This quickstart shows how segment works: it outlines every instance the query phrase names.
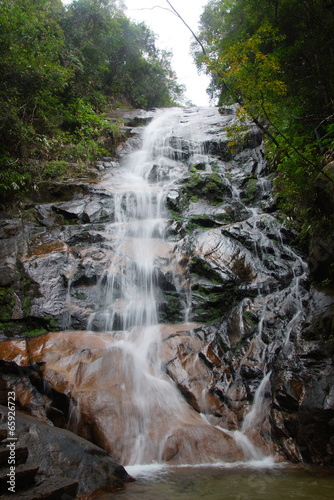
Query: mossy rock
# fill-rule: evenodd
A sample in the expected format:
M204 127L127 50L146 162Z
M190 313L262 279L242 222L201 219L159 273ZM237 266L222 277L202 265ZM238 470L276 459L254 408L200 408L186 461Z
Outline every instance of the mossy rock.
M226 317L239 299L240 295L238 288L232 285L228 285L223 287L216 286L208 287L199 284L192 286L192 299L195 304L194 307L194 320L200 322L211 323L219 321L224 317Z
M27 331L26 330L25 335L29 337L35 337L41 335L42 335L48 332L49 331L44 328L38 328L33 330Z
M196 229L205 229L203 230L219 227L221 226L221 223L205 215L196 215L192 217L191 217L188 222L186 226L186 230L188 234L192 234Z
M178 292L168 291L164 291L164 295L165 301L159 305L159 321L162 323L175 323L179 322L183 320L182 301L180 296Z
M0 334L10 338L22 334L24 327L25 326L21 323L23 322L11 321L1 321L0 324Z
M48 203L58 201L68 201L72 200L75 194L81 194L85 195L89 193L89 187L85 184L64 182L48 181L43 181L38 183L36 192L34 193L35 202L40 203Z
M183 196L189 200L193 196L207 200L213 204L220 204L224 202L225 198L231 194L229 187L224 181L218 173L209 173L211 174L200 173L196 171L182 181L183 187L181 190Z
M151 169L149 173L148 178L149 181L155 183L153 182L158 182L159 172L159 166L156 164L154 164Z
M257 193L257 179L252 177L247 179L246 183L244 185L243 190L241 193L241 198L244 203L248 204L252 204L256 201Z
M190 273L197 276L206 278L207 279L214 283L220 284L221 282L221 277L219 273L213 269L212 268L205 260L198 257L194 257L190 265Z
M191 217L189 220L189 224L200 228L207 229L216 227L220 224L218 224L211 218L205 215L198 215Z
M190 171L193 173L197 172L198 170L203 171L205 171L206 167L206 164L204 162L200 162L191 166Z
M35 298L40 296L39 286L26 274L21 263L18 261L15 268L15 274L13 282L10 286L4 287L0 287L0 333L8 337L20 336L28 332L58 330L58 325L56 320L53 316L48 316L43 319L31 317L31 306Z

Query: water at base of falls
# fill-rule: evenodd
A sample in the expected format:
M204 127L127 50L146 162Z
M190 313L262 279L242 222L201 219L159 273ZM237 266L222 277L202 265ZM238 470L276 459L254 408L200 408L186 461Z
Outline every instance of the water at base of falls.
M169 377L163 371L161 352L161 326L158 319L161 294L159 287L159 262L163 261L173 275L172 246L165 239L168 216L165 200L170 185L182 176L183 168L184 145L174 140L174 149L170 145L173 140L173 128L182 126L183 111L177 109L158 113L156 117L144 130L140 149L124 155L122 166L103 180L102 185L114 196L115 212L114 221L109 224L105 232L113 252L108 271L100 279L101 284L96 301L98 307L88 320L88 332L110 332L110 341L106 349L103 377L109 378L114 401L110 408L110 429L104 430L111 435L116 428L113 452L114 457L124 465L143 464L165 461L172 464L193 463L233 462L256 457L262 459L250 441L246 443L239 438L235 440L225 431L209 424L185 400ZM192 151L187 150L187 154L200 155L204 152L197 136L200 131L200 119L196 117L196 128L184 124L185 136L192 145ZM184 286L182 308L186 324L189 311L189 286Z
M116 497L138 500L143 500L159 498L159 500L197 500L205 498L213 500L265 500L269 498L273 500L290 499L296 498L304 500L329 500L333 497L334 477L332 472L309 467L283 467L279 465L272 467L262 467L258 464L251 466L238 464L232 466L196 467L165 468L159 471L154 470L154 466L150 466L148 472L143 469L129 467L129 471L138 481L128 484L125 492L96 495L97 500L110 500Z

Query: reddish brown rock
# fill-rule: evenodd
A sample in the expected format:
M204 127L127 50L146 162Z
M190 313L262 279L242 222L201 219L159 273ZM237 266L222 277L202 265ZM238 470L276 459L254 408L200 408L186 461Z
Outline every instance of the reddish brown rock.
M100 333L88 333L75 331L51 333L26 341L0 343L0 356L25 365L42 361L46 364L42 367L43 377L52 390L65 394L74 404L70 415L69 428L97 444L110 453L119 462L125 464L137 462L148 462L157 457L163 458L174 464L187 463L200 463L219 460L233 461L242 459L242 453L232 438L223 432L207 424L183 399L170 379L156 370L154 364L140 375L134 368L139 361L134 344L117 342L108 334ZM180 368L188 375L199 400L203 386L199 387L201 377L211 377L209 370L196 354L188 356L185 348L181 349ZM214 395L207 393L207 402L212 405L215 399ZM198 339L194 341L199 346Z

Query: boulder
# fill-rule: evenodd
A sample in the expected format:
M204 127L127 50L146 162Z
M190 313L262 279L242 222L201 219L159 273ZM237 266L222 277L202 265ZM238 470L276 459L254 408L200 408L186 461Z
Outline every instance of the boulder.
M16 410L15 417L15 434L17 439L16 444L17 448L21 446L30 450L26 465L39 464L38 481L59 478L59 483L64 478L77 480L79 484L78 493L82 495L90 495L96 492L117 490L124 487L125 483L132 480L124 468L120 465L106 452L102 449L66 430L57 428L42 422L35 418ZM3 420L7 420L7 408L0 405L0 411Z

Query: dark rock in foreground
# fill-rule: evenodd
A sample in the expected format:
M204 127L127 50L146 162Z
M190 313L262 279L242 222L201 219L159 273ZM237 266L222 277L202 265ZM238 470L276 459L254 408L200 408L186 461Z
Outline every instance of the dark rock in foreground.
M45 484L46 491L49 480L59 477L59 484L65 479L78 481L78 495L87 495L97 491L105 490L110 491L122 488L131 478L122 466L116 463L110 455L102 449L66 430L51 426L21 412L15 412L16 427L15 434L17 438L16 448L24 447L30 450L26 465L39 464L38 481ZM0 405L0 410L4 424L6 426L7 414L7 408ZM28 495L21 498L30 498ZM50 498L44 496L40 498Z

